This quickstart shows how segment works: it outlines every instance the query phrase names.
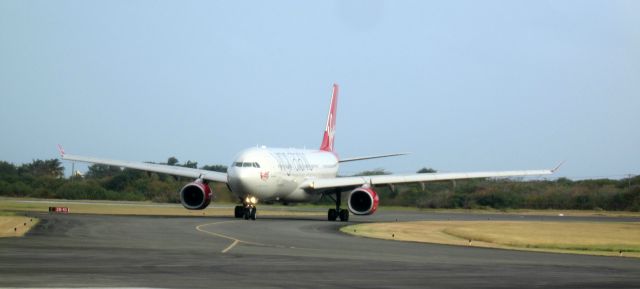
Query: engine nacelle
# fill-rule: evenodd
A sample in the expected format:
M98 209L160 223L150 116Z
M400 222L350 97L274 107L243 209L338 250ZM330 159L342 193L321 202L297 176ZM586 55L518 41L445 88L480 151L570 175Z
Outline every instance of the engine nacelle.
M377 210L379 202L379 198L377 193L371 187L367 187L363 186L355 189L350 192L348 199L348 205L349 209L353 214L358 215L368 215L372 214Z
M206 208L211 202L212 192L208 184L198 180L185 185L180 192L180 199L183 206L188 209L193 210L201 210Z

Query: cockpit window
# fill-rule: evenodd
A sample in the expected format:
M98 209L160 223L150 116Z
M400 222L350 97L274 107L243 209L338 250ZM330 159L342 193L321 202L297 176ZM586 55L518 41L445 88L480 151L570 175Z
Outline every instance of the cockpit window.
M260 168L260 167L259 163L255 162L235 162L234 161L233 166L238 167L249 167Z

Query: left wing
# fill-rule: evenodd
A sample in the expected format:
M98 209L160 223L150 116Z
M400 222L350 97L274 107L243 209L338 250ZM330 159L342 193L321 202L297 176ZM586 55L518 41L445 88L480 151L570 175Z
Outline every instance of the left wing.
M367 184L372 185L424 182L447 180L482 178L510 177L525 176L550 175L557 171L561 164L552 169L540 170L502 171L492 172L449 173L428 173L418 174L396 175L382 175L368 176L346 177L331 178L311 179L302 184L302 188L313 189L311 190L344 187L348 187L359 186Z
M227 183L227 174L213 171L183 167L139 162L106 159L84 156L66 154L63 149L59 146L60 153L63 160L77 161L91 163L101 164L147 171L161 173L178 176L196 178L201 178L207 180L216 182Z

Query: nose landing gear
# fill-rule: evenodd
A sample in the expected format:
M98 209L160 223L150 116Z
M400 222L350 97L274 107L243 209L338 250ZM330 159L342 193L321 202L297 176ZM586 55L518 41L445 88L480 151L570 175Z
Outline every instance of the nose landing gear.
M254 206L248 206L250 207L246 207L244 211L244 219L247 220L251 219L252 220L256 220L256 214L257 208Z
M234 212L234 217L237 218L243 218L246 220L256 220L256 215L257 209L255 206L251 205L246 205L248 206L236 206Z
M234 217L237 218L243 218L246 220L256 220L256 216L257 208L256 209L257 199L254 197L246 197L246 199L242 201L243 205L241 205L235 206L234 211Z

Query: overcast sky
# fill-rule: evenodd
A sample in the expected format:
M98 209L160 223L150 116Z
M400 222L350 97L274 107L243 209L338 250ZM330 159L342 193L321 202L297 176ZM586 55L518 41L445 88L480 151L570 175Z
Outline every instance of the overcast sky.
M336 134L336 147L341 157L410 151L412 155L343 165L342 174L380 167L396 173L409 173L426 166L445 172L550 168L567 159L558 175L574 178L615 177L640 171L640 1L154 1L2 1L0 10L0 160L21 163L58 157L55 144L62 143L68 153L128 160L164 161L171 156L204 164L230 164L238 151L253 146L319 148L333 82L341 85Z

